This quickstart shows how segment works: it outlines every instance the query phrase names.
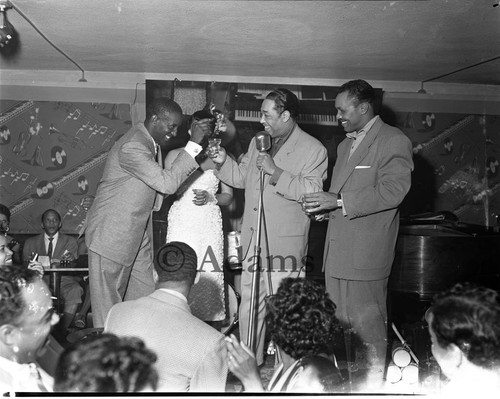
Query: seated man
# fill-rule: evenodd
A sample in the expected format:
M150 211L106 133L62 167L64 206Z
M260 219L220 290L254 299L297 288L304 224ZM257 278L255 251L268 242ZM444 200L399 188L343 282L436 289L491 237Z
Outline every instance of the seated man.
M41 355L47 343L51 329L60 320L52 305L51 293L37 271L17 266L3 265L0 269L0 395L13 392L52 392L52 378L35 364L37 357Z
M42 215L42 228L44 232L34 237L28 238L25 242L23 250L23 259L26 264L31 258L33 253L43 256L48 256L51 263L59 263L62 259L70 261L75 261L78 257L78 248L77 239L59 232L62 226L61 217L57 211L52 209L47 209ZM61 295L64 302L64 313L62 318L63 328L66 329L70 325L78 306L82 301L83 288L80 283L81 281L81 276L63 275L61 278Z
M109 312L105 325L104 331L123 336L136 336L144 340L145 344L158 355L157 367L160 379L157 391L162 392L168 391L173 392L189 391L194 392L224 392L227 374L226 349L223 335L212 327L192 315L186 299L197 277L197 257L193 249L185 243L171 242L162 246L156 255L155 262L155 269L158 275L157 290L151 294L136 300L115 304Z

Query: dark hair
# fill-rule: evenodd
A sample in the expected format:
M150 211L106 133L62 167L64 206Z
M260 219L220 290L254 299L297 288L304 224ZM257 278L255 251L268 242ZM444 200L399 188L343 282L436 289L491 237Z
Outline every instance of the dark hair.
M338 93L347 92L349 97L353 97L357 102L359 104L365 102L369 103L374 105L375 101L375 91L371 85L364 80L358 79L356 80L352 80L345 83L340 87Z
M290 115L293 120L296 120L299 114L299 101L297 97L294 93L287 89L283 88L278 88L268 94L266 98L274 101L276 110L280 114L285 111L289 111Z
M54 390L60 392L76 391L81 392L105 392L109 393L130 392L138 392L150 386L156 391L158 380L158 374L154 366L157 359L156 354L147 348L141 339L134 337L121 337L108 333L90 336L69 346L61 355L57 364L54 377Z
M42 214L41 218L42 222L42 224L44 220L46 215L50 212L54 212L58 217L60 222L62 220L60 215L59 212L54 209L48 209Z
M298 359L308 355L328 354L330 350L329 345L338 329L339 323L335 316L336 306L325 291L324 287L313 281L300 278L284 278L281 283L276 294L269 298L267 305L266 322L271 339L285 352L293 358Z
M435 296L431 309L432 318L431 327L435 334L439 345L444 348L451 344L457 345L471 363L484 368L491 368L500 366L500 310L499 295L495 290L483 287L474 286L470 284L457 284L450 289Z
M11 213L8 207L3 204L0 204L0 214L4 214L7 218L7 220L10 224Z
M208 110L200 110L193 113L189 120L188 127L189 128L190 128L193 122L196 121L204 119L210 119L210 123L211 133L213 133L215 128L216 123L216 119L214 115Z
M17 324L19 321L27 306L23 296L23 290L30 284L40 279L39 273L34 270L14 265L0 265L0 325L11 324Z
M159 282L172 281L183 281L193 285L196 276L197 270L197 256L195 252L187 243L173 241L163 245L156 253L154 265L158 275Z
M165 97L161 97L155 99L148 104L146 108L146 121L149 121L154 115L161 116L167 113L179 113L182 117L182 110L180 106L176 102L169 98Z

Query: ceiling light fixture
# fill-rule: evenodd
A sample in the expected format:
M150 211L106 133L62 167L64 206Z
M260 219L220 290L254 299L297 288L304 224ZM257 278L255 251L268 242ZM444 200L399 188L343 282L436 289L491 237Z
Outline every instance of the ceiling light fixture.
M0 5L5 4L7 8L12 8L18 12L35 30L42 38L46 41L56 50L71 62L81 71L82 75L78 82L88 82L85 78L85 72L83 68L75 61L56 45L44 34L40 30L12 1L4 0L0 0Z
M13 39L14 35L14 30L12 26L7 19L6 10L11 7L8 1L0 1L0 47L4 47Z

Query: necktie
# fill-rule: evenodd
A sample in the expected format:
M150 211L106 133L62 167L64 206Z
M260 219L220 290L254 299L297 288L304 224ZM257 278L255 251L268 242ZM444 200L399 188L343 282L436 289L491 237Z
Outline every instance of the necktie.
M163 199L163 194L156 191L156 195L154 204L153 211L159 211L162 205ZM157 162L159 166L163 169L163 160L161 148L157 143L156 145L156 152Z
M49 243L47 252L47 256L50 258L52 258L53 246L53 237L49 237Z
M36 365L32 363L29 365L30 369L30 375L34 378L32 379L36 380L37 385L41 392L48 392L48 390L44 384L41 377L40 373Z

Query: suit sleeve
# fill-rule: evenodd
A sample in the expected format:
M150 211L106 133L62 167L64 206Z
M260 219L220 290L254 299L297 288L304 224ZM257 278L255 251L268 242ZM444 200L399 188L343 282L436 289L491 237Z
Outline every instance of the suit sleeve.
M255 163L255 159L252 154L255 152L255 139L252 139L250 143L249 148L246 154L241 159L240 163L238 163L230 157L228 156L218 172L216 172L216 176L222 181L226 184L232 187L237 188L244 189L245 187L246 176L247 176L249 164L253 158Z
M379 158L376 181L374 185L368 185L359 190L341 192L345 209L348 216L351 219L368 215L398 207L410 189L411 181L411 172L413 168L412 149L410 140L402 133L397 135L392 136L383 147L383 151Z
M29 264L28 263L32 252L36 252L34 248L34 242L32 238L28 238L25 242L23 246L23 260L25 264Z
M227 360L227 351L223 336L221 334L211 349L207 351L204 358L201 360L198 368L191 379L189 392L224 392L226 387L227 371L228 371Z
M198 164L186 151L182 150L169 168L162 169L155 160L150 150L140 142L136 141L130 141L123 144L119 152L119 162L121 167L128 173L140 180L153 189L164 194L174 194L185 179L198 168Z
M274 188L275 193L291 200L298 200L306 193L317 192L323 190L323 183L327 176L328 157L326 148L322 145L313 146L313 150L306 154L302 154L302 158L296 162L304 162L302 170L298 174L294 174L284 169Z

